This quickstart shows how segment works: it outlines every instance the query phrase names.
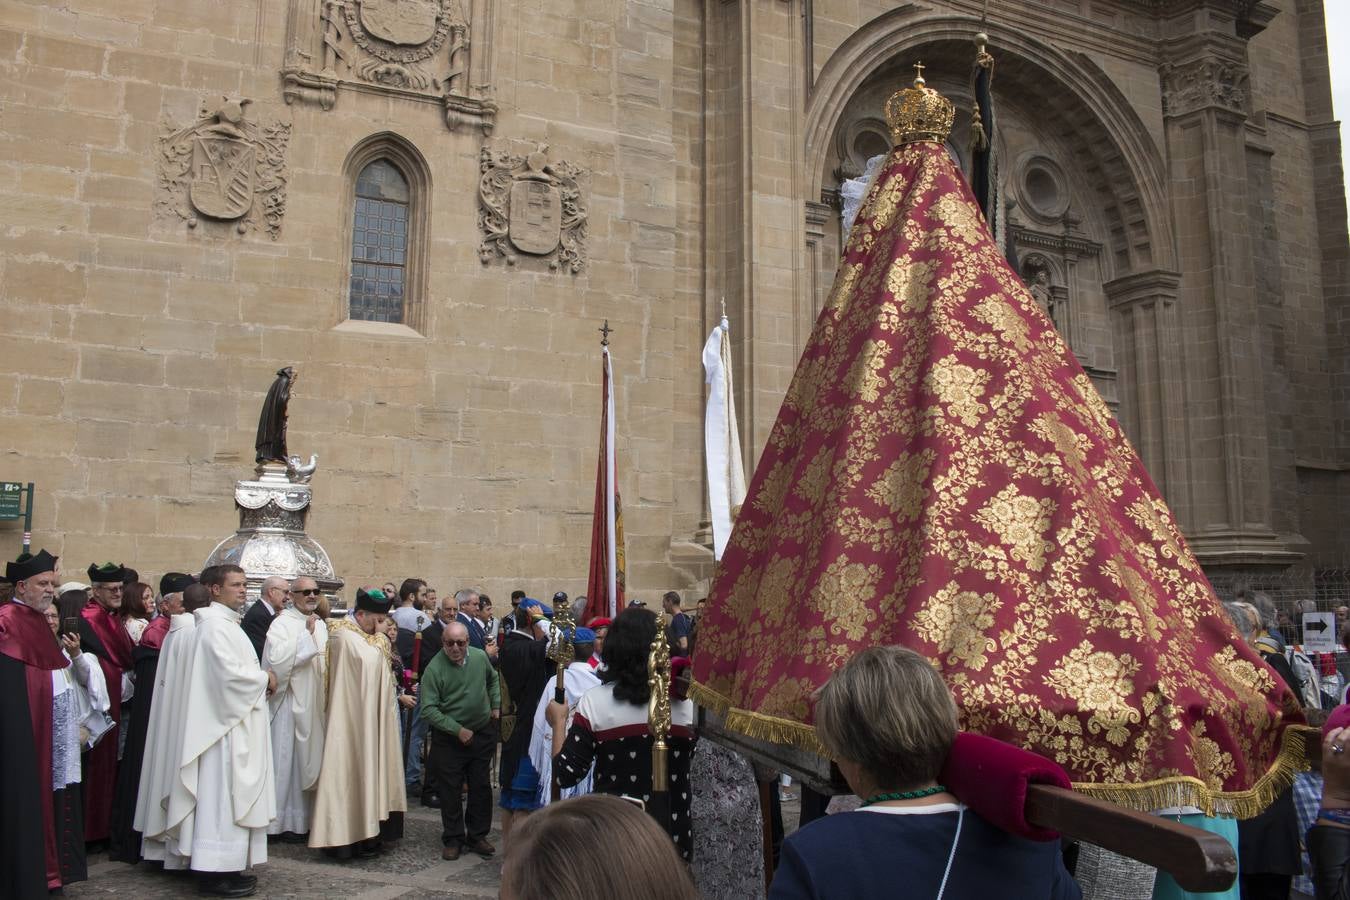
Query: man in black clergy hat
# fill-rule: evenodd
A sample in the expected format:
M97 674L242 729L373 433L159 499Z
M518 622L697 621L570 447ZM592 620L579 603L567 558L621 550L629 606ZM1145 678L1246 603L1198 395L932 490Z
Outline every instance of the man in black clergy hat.
M148 625L133 652L136 692L136 700L123 722L126 738L114 793L109 839L109 855L112 860L135 864L141 860L142 835L134 829L134 820L161 646L174 616L183 613L183 591L197 580L190 575L175 572L165 574L160 581L160 615Z
M22 900L47 897L48 891L62 888L53 802L53 672L70 665L51 633L45 614L55 601L57 585L57 559L42 549L37 555L24 554L6 566L6 579L14 585L14 600L0 607L0 759L4 759L5 776L0 783L0 896Z
M102 845L109 837L120 742L119 735L123 704L132 697L131 676L134 665L132 640L118 614L122 601L124 566L109 562L102 565L91 564L87 571L92 585L91 598L81 612L81 618L78 624L82 651L94 654L102 668L110 699L109 714L116 725L94 748L86 753L83 785L85 838L89 842Z
M398 661L383 627L393 601L373 586L357 590L354 616L330 621L328 645L328 708L322 765L316 786L309 844L341 859L373 856L403 835L403 816L407 806L393 665Z

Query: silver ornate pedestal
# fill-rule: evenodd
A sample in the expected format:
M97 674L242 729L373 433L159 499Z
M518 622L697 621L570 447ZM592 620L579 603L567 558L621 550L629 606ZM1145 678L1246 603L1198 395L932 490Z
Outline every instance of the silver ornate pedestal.
M340 593L345 581L337 576L327 552L304 531L312 495L308 481L313 469L313 459L308 467L287 466L281 463L266 463L259 466L254 480L241 480L236 483L235 501L240 513L240 527L234 534L219 543L206 560L206 565L235 564L245 570L249 603L259 598L262 582L271 575L290 579L301 575L313 577L335 611L343 608Z

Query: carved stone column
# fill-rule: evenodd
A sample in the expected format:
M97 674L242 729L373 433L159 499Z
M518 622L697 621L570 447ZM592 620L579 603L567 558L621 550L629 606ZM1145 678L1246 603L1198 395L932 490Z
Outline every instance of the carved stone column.
M1186 445L1189 515L1183 518L1192 547L1206 566L1283 565L1297 558L1272 529L1268 443L1261 415L1264 392L1246 171L1247 70L1244 41L1217 30L1213 19L1194 13L1195 32L1170 44L1160 71L1174 214L1182 278L1177 295L1187 402L1183 412L1188 435ZM1140 416L1141 444L1149 443ZM1173 493L1178 484L1168 477Z
M804 101L801 90L784 90L801 63L801 15L795 4L764 0L738 0L706 4L706 115L710 124L705 150L707 215L706 258L709 262L708 311L710 322L723 297L732 320L733 357L736 365L736 401L748 471L752 471L771 430L796 365L799 347L794 345L794 317L809 301L803 202L816 199L804 195L799 140L784 141L781 136L801 133Z
M836 211L827 204L808 200L805 205L806 262L807 266L804 301L794 316L794 341L796 352L800 354L823 305L823 298L828 291L837 261L836 255L828 252L826 237L826 227L832 217L837 215Z
M1158 270L1125 277L1103 284L1115 326L1123 425L1149 472L1184 528L1189 531L1191 511L1185 468L1187 450L1185 382L1182 373L1181 337L1177 304L1178 290L1181 280L1177 274Z

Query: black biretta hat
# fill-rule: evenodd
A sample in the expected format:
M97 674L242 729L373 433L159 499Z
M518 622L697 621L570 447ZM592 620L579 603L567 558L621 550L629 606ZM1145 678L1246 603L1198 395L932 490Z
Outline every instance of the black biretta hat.
M101 565L92 564L87 568L87 573L92 583L123 583L124 568L119 564L107 562Z
M14 584L45 572L56 570L58 558L51 555L43 548L36 555L29 553L21 554L14 562L6 563L6 580Z
M187 574L175 572L165 573L159 584L159 591L161 596L182 592L190 585L196 582L196 578Z
M358 589L356 595L356 609L381 614L388 614L392 605L392 598L387 598L381 590L373 590L368 592L363 589Z

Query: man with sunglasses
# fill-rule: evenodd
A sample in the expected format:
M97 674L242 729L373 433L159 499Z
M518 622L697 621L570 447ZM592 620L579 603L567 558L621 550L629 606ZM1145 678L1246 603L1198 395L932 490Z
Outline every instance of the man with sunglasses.
M268 835L279 835L284 842L299 842L308 832L314 804L314 793L323 757L326 672L327 625L316 613L322 593L313 577L299 576L290 583L290 605L273 618L264 643L262 666L276 676L278 686L269 699L269 710L278 816L268 825Z
M431 730L431 751L427 763L427 780L434 780L439 790L443 828L443 860L457 860L464 848L485 858L495 854L495 847L486 840L492 818L491 763L496 747L501 698L499 679L485 651L470 645L469 632L463 623L456 620L445 625L442 635L442 649L427 667L420 686L422 713ZM468 787L467 811L462 798L462 786L467 777Z

